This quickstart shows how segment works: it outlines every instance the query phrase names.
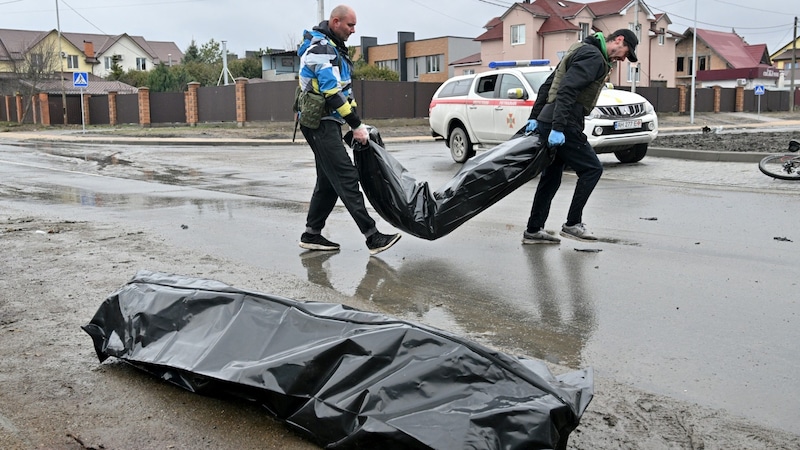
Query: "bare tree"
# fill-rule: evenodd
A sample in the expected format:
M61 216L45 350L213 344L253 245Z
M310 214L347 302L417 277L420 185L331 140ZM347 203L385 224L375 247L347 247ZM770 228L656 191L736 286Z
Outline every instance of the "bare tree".
M42 83L54 79L60 71L60 56L56 50L54 41L41 44L23 53L20 59L11 59L12 70L10 78L4 90L9 90L13 93L20 93L23 97L23 121L32 119L31 105L31 98L40 92Z

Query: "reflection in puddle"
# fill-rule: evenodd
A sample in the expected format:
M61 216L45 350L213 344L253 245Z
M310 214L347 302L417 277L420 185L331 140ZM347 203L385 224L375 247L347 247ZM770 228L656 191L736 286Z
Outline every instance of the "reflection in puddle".
M501 280L491 280L492 272L488 271L485 278L475 279L451 264L452 259L416 260L412 263L403 263L396 268L377 257L370 257L355 290L349 294L332 283L333 274L345 264L349 274L359 271L337 252L305 252L300 255L301 264L305 268L308 281L337 291L343 295L376 304L381 310L398 317L484 340L496 346L555 363L576 367L581 366L583 350L596 328L594 305L585 271L596 264L595 254L582 254L575 252L561 252L556 249L526 249L523 256L529 266L520 268L525 275L519 289L506 290Z

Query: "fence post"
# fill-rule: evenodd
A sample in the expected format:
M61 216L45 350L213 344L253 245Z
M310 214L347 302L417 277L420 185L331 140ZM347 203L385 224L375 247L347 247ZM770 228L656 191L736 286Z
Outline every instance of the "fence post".
M735 112L744 112L744 86L737 86L735 93Z
M240 77L235 79L235 99L236 119L238 127L244 127L246 120L246 86L249 80L245 77Z
M188 85L188 89L185 93L185 99L186 121L189 126L195 126L199 123L198 90L200 86L200 82L190 82Z
M49 105L49 95L43 91L38 94L39 101L40 121L42 125L49 126L51 125Z
M679 98L678 113L682 114L686 113L686 105L687 95L686 93L687 89L685 85L678 85L679 94Z
M117 125L118 120L117 101L117 97L118 91L109 91L108 94L109 118L109 125L113 126Z
M23 100L22 94L18 93L17 92L16 96L17 115L17 122L22 125L24 117Z
M149 91L149 87L138 87L138 98L139 120L141 127L150 127L151 123L150 108Z
M721 86L717 85L716 85L712 87L714 95L713 104L713 112L715 113L719 113L721 108Z

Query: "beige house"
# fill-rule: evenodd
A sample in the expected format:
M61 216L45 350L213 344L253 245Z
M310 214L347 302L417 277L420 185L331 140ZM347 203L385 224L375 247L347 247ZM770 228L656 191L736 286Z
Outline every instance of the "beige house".
M720 86L726 88L743 87L748 90L760 85L779 89L782 76L781 71L772 66L766 44L749 44L737 33L697 29L696 39L692 28L686 30L683 38L676 44L676 79L678 84L691 86L693 72L698 87Z
M485 27L487 31L475 39L481 44L480 61L470 65L461 63L457 69L461 72L473 71L480 72L489 70L489 62L500 60L516 60L549 59L553 65L560 60L571 45L596 32L609 34L618 29L625 28L634 31L641 41L637 48L638 63L618 63L611 75L611 82L619 86L654 86L675 87L675 40L681 35L675 35L667 30L670 21L666 14L654 14L645 3L639 0L611 0L588 3L582 3L560 0L536 0L513 4L503 15L489 21Z
M149 41L140 36L132 36L124 34L114 36L95 34L63 32L59 41L58 30L38 31L0 29L0 72L23 72L22 67L49 62L45 71L85 72L102 77L108 76L115 59L123 71L132 70L148 71L160 63L170 65L182 62L183 53L174 42ZM56 58L60 52L61 58Z

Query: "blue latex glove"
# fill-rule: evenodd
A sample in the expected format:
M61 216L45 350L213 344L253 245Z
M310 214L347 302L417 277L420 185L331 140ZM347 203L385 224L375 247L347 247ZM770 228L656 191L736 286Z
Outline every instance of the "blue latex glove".
M559 146L565 144L565 136L562 132L555 130L551 130L548 139L548 144L551 146Z
M538 124L536 120L532 119L529 119L526 126L525 131L528 132L532 132L536 130Z

